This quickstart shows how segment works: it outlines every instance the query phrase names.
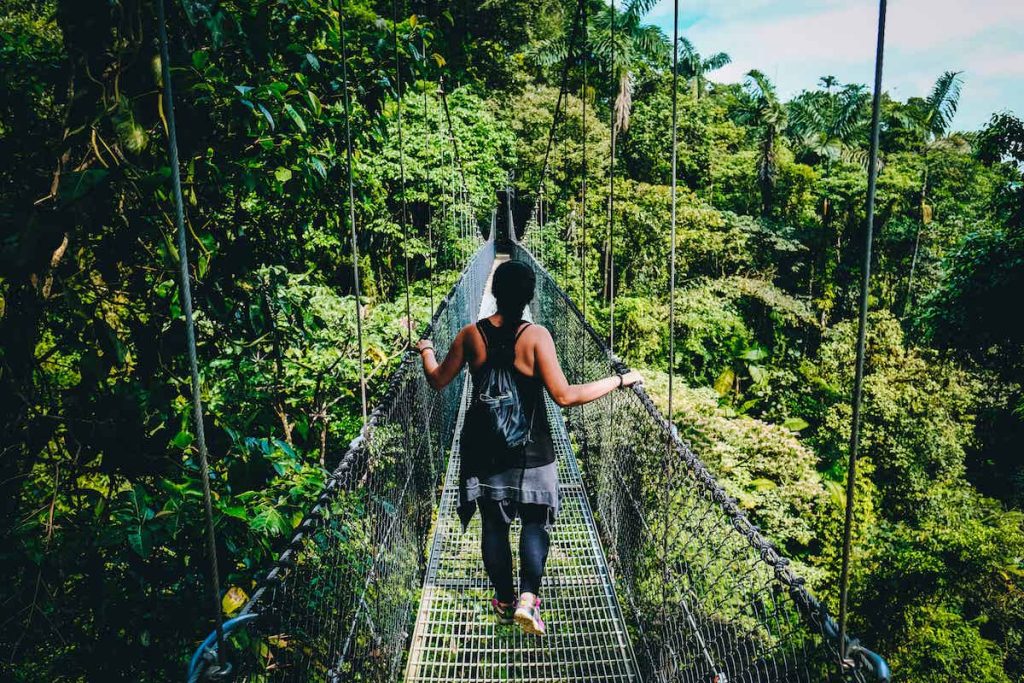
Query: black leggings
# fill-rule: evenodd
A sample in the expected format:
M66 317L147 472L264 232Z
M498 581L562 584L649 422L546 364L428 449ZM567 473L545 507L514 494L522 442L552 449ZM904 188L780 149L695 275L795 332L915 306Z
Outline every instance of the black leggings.
M497 599L506 604L514 602L516 598L513 585L512 558L509 536L510 528L496 502L480 498L479 505L482 521L481 550L486 570L495 589ZM522 522L519 552L520 558L520 592L538 595L550 544L549 534L546 528L548 509L546 505L530 504L517 504L518 514Z

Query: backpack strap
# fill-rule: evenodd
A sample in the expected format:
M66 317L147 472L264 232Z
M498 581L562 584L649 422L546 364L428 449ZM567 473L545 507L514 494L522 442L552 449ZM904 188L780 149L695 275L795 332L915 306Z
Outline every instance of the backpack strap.
M481 336L484 342L485 348L490 348L489 337L485 330L484 324L490 325L489 321L485 318L477 321L475 324L478 332Z

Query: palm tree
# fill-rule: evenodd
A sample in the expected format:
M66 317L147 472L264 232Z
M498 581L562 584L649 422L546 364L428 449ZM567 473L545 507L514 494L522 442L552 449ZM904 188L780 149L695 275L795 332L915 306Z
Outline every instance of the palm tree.
M693 44L685 37L679 37L680 46L679 55L679 74L692 82L692 90L694 99L699 100L703 93L706 82L706 75L731 63L731 58L727 53L719 52L705 59L695 48Z
M670 44L663 32L656 26L642 23L642 19L657 4L657 0L626 0L622 10L600 11L593 17L589 31L591 51L599 63L610 64L612 75L617 88L614 105L616 130L624 131L628 129L631 112L636 70L643 64L664 64L670 52Z
M772 197L777 175L777 151L778 141L786 127L787 113L776 92L774 84L759 70L751 70L747 75L744 86L747 94L747 99L742 112L742 119L758 131L759 139L758 178L761 192L762 216L766 217L770 214L772 206Z
M831 163L838 159L863 163L864 152L855 143L861 140L865 121L864 106L868 98L865 86L850 84L835 92L838 81L834 76L824 76L818 81L825 89L802 93L789 104L789 134L801 151L823 161L827 172Z
M957 110L963 81L960 75L961 71L945 71L936 81L928 98L918 103L910 111L909 115L905 114L900 117L901 123L915 132L923 139L919 152L923 162L923 168L920 195L920 221L917 228L904 305L904 317L909 312L911 303L913 282L919 253L920 239L923 228L931 222L932 212L927 200L929 173L928 154L933 150L955 147L965 147L964 140L948 135L952 120Z
M839 82L834 76L828 75L818 80L823 89L802 93L788 104L789 119L788 132L799 154L821 162L824 170L825 190L822 200L821 221L824 235L831 232L832 219L827 188L832 164L837 160L866 164L866 152L857 143L866 138L865 104L868 98L865 86L849 84L838 90ZM839 264L842 252L842 230L837 230L829 236L834 250L830 259L827 255L823 265L825 278ZM809 296L814 296L815 259L810 262L810 275L808 280ZM823 325L827 311L823 308L821 313Z

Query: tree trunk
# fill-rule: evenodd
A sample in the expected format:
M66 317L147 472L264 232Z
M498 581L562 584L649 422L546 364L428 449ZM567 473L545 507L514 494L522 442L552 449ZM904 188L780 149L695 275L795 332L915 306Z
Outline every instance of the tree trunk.
M925 224L925 220L924 209L928 183L928 168L926 164L923 176L922 185L920 193L920 202L921 216L915 237L915 241L908 281L903 313L904 318L909 314L911 305L912 291L914 277L918 258L921 234Z
M772 135L767 134L763 143L760 174L761 206L761 213L763 218L768 218L771 212L772 198L772 154L774 142Z

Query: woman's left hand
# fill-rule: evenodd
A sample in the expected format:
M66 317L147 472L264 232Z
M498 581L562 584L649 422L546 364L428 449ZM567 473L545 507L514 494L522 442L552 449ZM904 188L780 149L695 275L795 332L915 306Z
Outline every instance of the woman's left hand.
M433 342L428 339L422 339L416 344L416 348L419 353L423 353L427 349L433 349L434 347Z

